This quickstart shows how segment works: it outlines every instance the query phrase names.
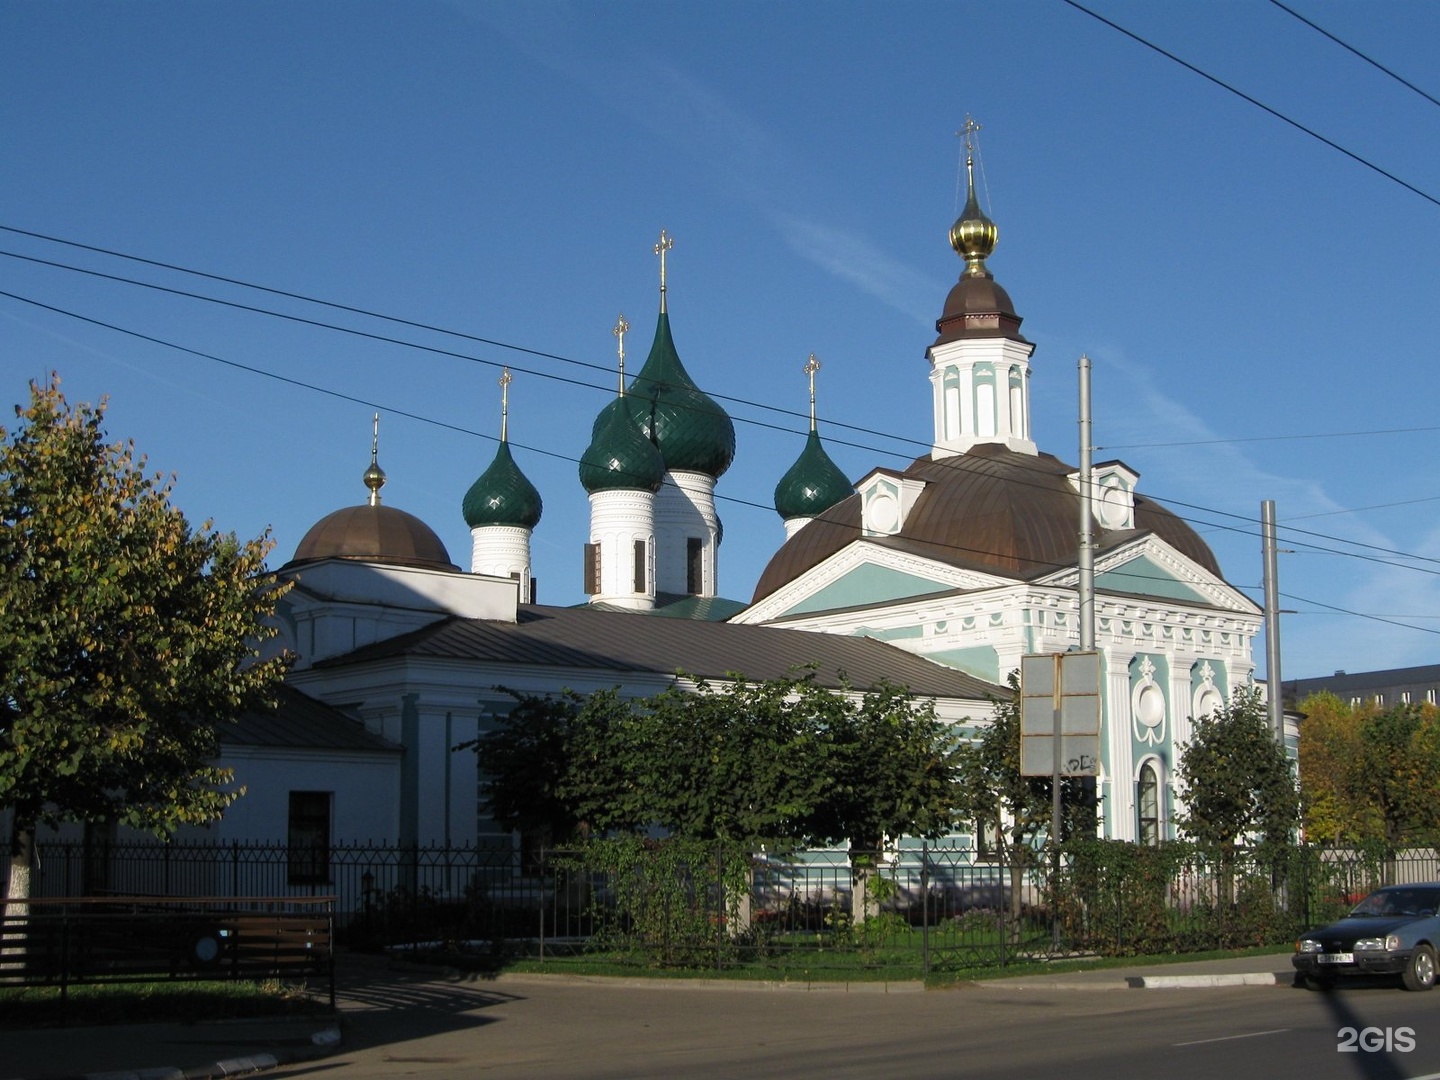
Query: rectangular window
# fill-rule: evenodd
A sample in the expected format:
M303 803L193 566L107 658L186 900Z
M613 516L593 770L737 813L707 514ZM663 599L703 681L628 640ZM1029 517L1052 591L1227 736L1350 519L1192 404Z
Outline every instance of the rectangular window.
M1435 704L1437 700L1436 690L1432 688L1426 691L1426 701L1431 704Z
M330 882L330 841L332 792L290 791L289 796L288 848L288 880L290 885L325 884Z
M588 543L584 544L584 590L587 595L594 595L600 592L601 570L601 549L599 544Z
M1160 842L1159 786L1156 772L1153 766L1148 762L1142 767L1137 785L1137 805L1139 824L1139 842L1144 845L1155 846Z
M689 595L700 595L703 590L703 554L704 548L703 539L691 537L687 539L687 567L686 590Z
M1412 703L1411 698L1411 693L1408 691L1403 691L1400 696L1402 704L1408 705Z
M1000 832L998 818L981 818L976 823L974 836L975 842L975 861L997 861L1000 854Z
M636 539L634 543L634 584L633 591L638 594L647 593L648 563L646 540Z

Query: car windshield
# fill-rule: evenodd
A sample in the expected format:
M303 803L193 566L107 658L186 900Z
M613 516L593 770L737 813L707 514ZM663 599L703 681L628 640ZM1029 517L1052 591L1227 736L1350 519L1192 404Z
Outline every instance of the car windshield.
M1432 916L1440 903L1440 890L1428 889L1384 889L1371 894L1352 910L1351 916Z

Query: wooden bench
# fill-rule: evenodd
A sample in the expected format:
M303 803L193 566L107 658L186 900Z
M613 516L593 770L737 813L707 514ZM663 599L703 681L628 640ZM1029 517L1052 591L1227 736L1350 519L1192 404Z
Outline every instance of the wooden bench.
M0 985L60 985L63 1001L69 986L81 983L227 979L327 979L330 1005L334 1007L333 898L195 898L109 897L55 900L33 899L20 904L0 902Z

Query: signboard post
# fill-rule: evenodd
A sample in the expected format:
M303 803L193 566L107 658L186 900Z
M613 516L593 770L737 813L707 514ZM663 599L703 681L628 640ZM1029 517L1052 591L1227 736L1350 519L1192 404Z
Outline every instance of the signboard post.
M1021 775L1052 777L1052 817L1051 821L1052 873L1058 878L1061 829L1061 777L1097 775L1100 749L1100 667L1098 651L1023 655L1021 662ZM1051 926L1057 945L1059 940L1059 921Z

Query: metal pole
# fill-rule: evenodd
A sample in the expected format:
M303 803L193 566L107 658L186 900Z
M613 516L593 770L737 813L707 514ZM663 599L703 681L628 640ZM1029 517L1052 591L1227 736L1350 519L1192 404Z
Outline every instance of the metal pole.
M1262 545L1264 576L1264 620L1266 636L1267 691L1270 723L1276 740L1283 743L1284 734L1279 623L1280 610L1279 602L1275 506L1274 500L1264 500L1261 507Z
M1058 912L1055 897L1058 893L1060 866L1060 846L1062 810L1061 789L1062 698L1062 686L1063 654L1054 654L1052 701L1053 705L1052 774L1051 867L1051 901L1048 906L1051 914L1052 943L1058 947L1059 941Z
M1079 404L1080 506L1078 572L1080 650L1089 651L1095 648L1093 515L1092 498L1091 392L1090 377L1091 361L1083 354L1079 361Z

